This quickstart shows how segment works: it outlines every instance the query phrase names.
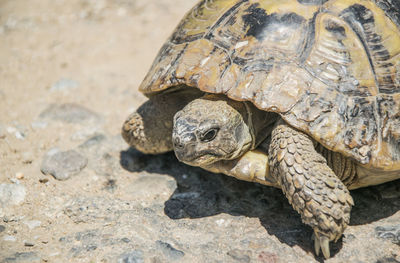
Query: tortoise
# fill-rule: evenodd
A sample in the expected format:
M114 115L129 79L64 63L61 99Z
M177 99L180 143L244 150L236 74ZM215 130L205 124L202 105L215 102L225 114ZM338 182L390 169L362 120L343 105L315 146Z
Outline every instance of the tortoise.
M122 128L123 138L133 147L144 153L157 154L174 150L177 157L182 162L214 172L219 172L241 179L281 188L291 205L301 216L303 222L312 227L316 255L321 251L326 259L330 257L329 242L338 240L349 223L351 208L354 204L349 190L400 179L400 1L385 0L202 0L186 15L160 50L150 70L138 89L150 99L127 118Z

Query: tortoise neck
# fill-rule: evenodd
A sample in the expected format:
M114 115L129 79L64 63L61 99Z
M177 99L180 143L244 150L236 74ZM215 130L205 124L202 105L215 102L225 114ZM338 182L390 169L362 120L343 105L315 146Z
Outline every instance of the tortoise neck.
M258 145L268 137L269 137L276 122L280 117L277 113L263 111L255 107L253 103L249 102L242 102L245 106L246 112L246 116L242 116L249 128L253 141L252 149L258 148Z

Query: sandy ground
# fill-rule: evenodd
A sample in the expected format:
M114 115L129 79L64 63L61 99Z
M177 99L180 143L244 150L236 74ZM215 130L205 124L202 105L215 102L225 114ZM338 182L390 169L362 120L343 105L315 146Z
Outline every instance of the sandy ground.
M174 261L197 262L305 262L323 261L314 256L310 239L311 231L302 225L299 218L288 205L278 190L255 185L253 193L248 191L254 185L217 175L213 176L199 170L179 165L172 155L161 157L142 156L135 152L126 161L124 155L128 148L119 137L121 125L128 114L138 107L145 99L137 90L159 49L181 18L195 4L195 0L0 0L0 184L22 185L26 193L21 201L15 201L18 205L4 204L0 214L0 262L167 262ZM380 188L373 188L356 192L356 198L362 205L354 222L341 242L334 249L332 262L400 262L400 247L388 239L377 238L376 227L398 227L400 220L400 184L397 182ZM60 181L41 173L40 168L46 153L55 147L62 151L77 149L88 159L88 165L81 173L65 181ZM61 105L70 103L89 109L88 117L77 122L55 117L44 118L42 113L52 104ZM94 148L83 149L82 143L99 134L105 135L105 141ZM201 199L200 211L188 205L178 209L175 200L187 200L180 203L193 205ZM273 209L267 216L261 212L266 201ZM220 187L226 189L225 202L217 198ZM200 183L205 183L210 190L196 188ZM191 173L197 181L184 181ZM295 224L285 233L287 222ZM272 195L274 201L268 201L267 195ZM390 197L381 195L390 192ZM139 211L132 214L125 211Z

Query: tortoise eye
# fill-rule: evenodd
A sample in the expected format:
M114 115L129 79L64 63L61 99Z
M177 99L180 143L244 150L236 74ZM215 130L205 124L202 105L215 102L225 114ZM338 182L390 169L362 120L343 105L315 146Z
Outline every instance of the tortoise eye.
M216 136L219 130L220 129L214 128L213 128L209 130L200 137L202 138L200 138L202 142L209 142L213 140Z

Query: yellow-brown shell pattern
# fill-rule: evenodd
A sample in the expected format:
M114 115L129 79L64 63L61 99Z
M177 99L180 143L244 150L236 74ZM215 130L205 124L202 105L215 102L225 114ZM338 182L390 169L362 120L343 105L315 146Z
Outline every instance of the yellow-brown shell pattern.
M149 96L180 84L196 87L206 92L225 94L232 99L251 101L260 109L279 113L289 124L307 133L326 147L351 157L366 167L390 171L400 170L400 2L387 0L203 0L188 13L162 48L140 87L141 92Z

